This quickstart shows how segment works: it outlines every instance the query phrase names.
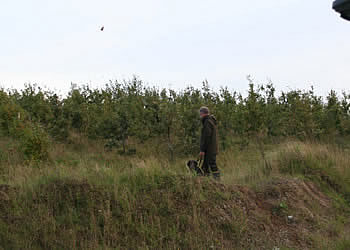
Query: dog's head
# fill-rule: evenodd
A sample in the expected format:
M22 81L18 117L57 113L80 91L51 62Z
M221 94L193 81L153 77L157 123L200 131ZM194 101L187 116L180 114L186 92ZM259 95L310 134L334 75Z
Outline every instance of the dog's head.
M195 168L198 167L198 162L194 160L190 160L187 162L187 166L192 170L193 170L197 169Z

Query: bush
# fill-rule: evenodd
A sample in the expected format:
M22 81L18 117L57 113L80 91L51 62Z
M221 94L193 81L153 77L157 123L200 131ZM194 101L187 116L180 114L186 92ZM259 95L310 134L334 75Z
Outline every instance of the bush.
M49 156L48 154L49 142L49 138L47 133L39 126L31 124L27 124L29 125L21 131L21 136L19 137L20 145L20 150L24 155L25 159L28 161L41 161L48 160Z
M26 119L27 113L17 104L5 93L1 91L0 92L0 134L7 136L9 135L12 136L16 134L17 132L18 127L22 126L23 120Z

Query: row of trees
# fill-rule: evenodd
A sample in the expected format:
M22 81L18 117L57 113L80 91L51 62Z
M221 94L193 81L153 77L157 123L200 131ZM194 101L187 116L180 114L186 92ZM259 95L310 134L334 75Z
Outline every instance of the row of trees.
M125 152L128 138L132 137L136 140L143 142L154 138L167 144L171 154L178 152L191 153L197 150L200 124L198 110L200 106L205 105L209 107L218 119L219 123L222 149L229 147L233 138L294 136L300 138L312 138L331 137L350 134L350 95L343 92L340 98L336 92L331 91L325 99L315 94L313 88L307 91L296 90L284 92L277 96L274 86L270 84L255 86L250 78L248 95L244 97L239 93L230 91L226 88L222 88L217 92L211 91L208 82L203 82L203 87L199 89L189 87L181 91L176 91L169 89L161 89L145 86L141 80L134 78L129 81L117 82L111 82L101 89L72 85L71 90L66 97L62 98L53 91L44 90L34 85L27 85L22 91L14 90L0 90L0 129L2 135L25 139L28 158L35 152L35 148L45 147L49 139L60 141L66 141L73 132L85 135L92 139L105 139L114 144L122 146ZM30 143L37 145L32 150ZM36 158L46 157L40 154ZM46 141L40 142L43 137Z

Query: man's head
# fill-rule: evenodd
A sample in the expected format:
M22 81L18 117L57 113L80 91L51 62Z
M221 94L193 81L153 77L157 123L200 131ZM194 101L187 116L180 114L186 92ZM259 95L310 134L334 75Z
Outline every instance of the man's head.
M209 115L209 111L208 107L202 106L204 107L201 107L199 111L200 115L201 118L205 117Z

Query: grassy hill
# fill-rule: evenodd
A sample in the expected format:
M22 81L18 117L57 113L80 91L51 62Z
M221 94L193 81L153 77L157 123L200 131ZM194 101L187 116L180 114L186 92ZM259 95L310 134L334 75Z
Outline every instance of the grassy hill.
M185 163L189 158L180 155L171 161L163 152L165 145L153 143L135 145L136 155L119 155L115 150L105 151L103 142L91 141L82 136L77 136L68 144L54 143L50 148L48 162L23 162L20 153L15 150L16 140L4 137L0 143L1 152L0 177L0 249L274 249L350 249L349 231L350 227L350 160L349 147L332 144L286 140L265 145L262 155L259 145L251 144L243 148L235 146L219 154L218 162L222 172L221 183L209 178L195 177L188 172Z

